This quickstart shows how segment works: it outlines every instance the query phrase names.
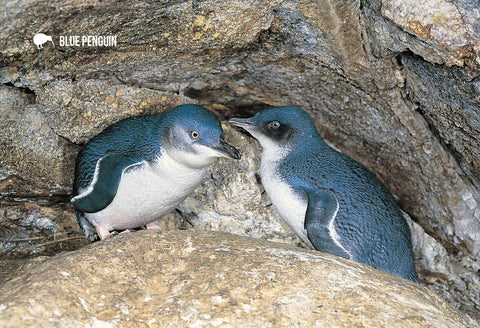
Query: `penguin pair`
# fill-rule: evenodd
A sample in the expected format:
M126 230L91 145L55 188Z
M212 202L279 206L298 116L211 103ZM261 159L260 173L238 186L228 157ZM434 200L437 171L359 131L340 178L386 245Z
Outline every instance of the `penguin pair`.
M259 141L263 149L259 172L265 189L276 209L289 226L310 248L367 264L377 269L417 282L409 227L393 197L373 173L351 158L332 149L321 139L309 114L300 107L288 106L265 109L249 119L231 118L229 122L246 130ZM112 125L84 146L77 158L73 204L76 209L78 221L88 239L93 240L98 236L102 239L110 237L114 231L144 226L155 227L155 221L175 208L200 184L210 164L218 157L239 159L240 155L236 149L225 142L218 118L205 108L193 105L181 105L168 112L150 116L129 118Z

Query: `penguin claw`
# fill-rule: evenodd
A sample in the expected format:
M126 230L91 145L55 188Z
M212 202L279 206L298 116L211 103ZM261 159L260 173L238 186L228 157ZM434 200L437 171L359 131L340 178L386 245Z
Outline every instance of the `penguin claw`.
M111 232L105 227L101 226L97 226L96 228L95 226L97 234L100 238L100 240L102 240L106 239L111 238L116 235L116 232Z
M160 230L162 229L158 222L159 221L154 221L145 225L147 229Z
M103 227L96 227L96 229L97 233L100 238L100 240L103 240L108 239L120 234L129 233L133 231L129 229L119 232L117 231L112 231L110 232L107 228Z

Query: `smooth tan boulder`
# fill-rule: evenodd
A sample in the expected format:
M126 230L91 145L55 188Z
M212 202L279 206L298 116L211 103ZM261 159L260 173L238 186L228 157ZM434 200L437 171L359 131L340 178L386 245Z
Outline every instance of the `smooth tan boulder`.
M113 0L91 1L70 0L48 1L11 0L0 2L0 154L0 260L52 252L52 240L68 239L79 231L70 201L75 158L81 145L109 125L129 116L158 113L184 103L204 105L225 120L232 117L248 117L268 106L301 105L311 114L323 138L373 171L397 198L400 206L419 225L414 229L421 234L416 245L417 267L422 283L480 323L480 137L480 13L477 0L315 0L289 1L285 0L119 1ZM296 243L295 237L282 228L254 176L241 174L258 169L258 160L250 164L235 162L213 167L207 183L182 205L198 229L213 230ZM228 142L243 148L242 158L258 158L258 147L247 138L236 136ZM116 45L75 45L63 39L90 37L116 37ZM40 33L53 38L39 49L33 38ZM234 212L223 210L239 204Z
M169 232L144 231L121 235L109 240L95 243L80 250L34 261L24 267L17 277L5 283L0 289L0 326L5 327L450 327L475 327L465 317L424 287L406 280L381 272L367 266L314 251L310 251L281 244L218 232L188 231L174 230Z

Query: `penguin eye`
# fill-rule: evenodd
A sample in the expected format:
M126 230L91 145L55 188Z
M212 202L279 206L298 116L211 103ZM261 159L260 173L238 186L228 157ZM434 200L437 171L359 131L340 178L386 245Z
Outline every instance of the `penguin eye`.
M193 130L189 132L190 138L194 140L196 140L200 138L200 133L198 131L194 130Z
M267 126L270 129L274 129L274 130L278 129L281 125L279 121L271 121L273 122L269 122Z

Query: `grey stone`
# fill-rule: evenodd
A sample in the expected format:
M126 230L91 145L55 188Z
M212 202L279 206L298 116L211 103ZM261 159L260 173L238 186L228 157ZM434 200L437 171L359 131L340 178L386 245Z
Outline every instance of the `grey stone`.
M442 0L436 0L420 2L412 1L389 0L383 1L366 1L363 10L366 19L367 29L373 39L372 45L379 55L388 56L387 52L401 53L410 51L431 63L461 66L471 65L475 66L479 64L478 57L480 42L480 31L478 23L480 12L475 1L469 0L446 1Z
M77 148L53 131L49 126L45 117L33 102L33 96L13 87L0 86L0 100L0 182L8 177L22 181L18 183L2 183L0 190L0 195L4 194L24 195L61 194L71 190L70 186L73 181L71 169Z
M63 137L74 143L83 144L110 125L122 119L133 116L154 114L174 107L189 101L188 98L154 90L121 84L113 85L97 80L82 80L73 82L66 80L58 80L47 84L37 92L37 102L48 121L50 128Z

